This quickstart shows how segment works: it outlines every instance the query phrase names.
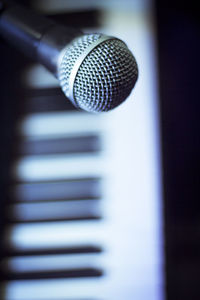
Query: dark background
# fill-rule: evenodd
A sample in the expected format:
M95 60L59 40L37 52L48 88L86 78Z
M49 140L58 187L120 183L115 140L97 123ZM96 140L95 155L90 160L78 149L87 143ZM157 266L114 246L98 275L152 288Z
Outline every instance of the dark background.
M199 285L200 271L200 230L199 163L200 144L199 125L199 115L200 111L199 94L200 75L199 77L200 63L199 57L200 53L200 14L196 4L191 1L156 1L156 8L158 43L159 74L160 86L161 116L162 151L163 156L164 200L166 259L167 299L200 299L200 289Z

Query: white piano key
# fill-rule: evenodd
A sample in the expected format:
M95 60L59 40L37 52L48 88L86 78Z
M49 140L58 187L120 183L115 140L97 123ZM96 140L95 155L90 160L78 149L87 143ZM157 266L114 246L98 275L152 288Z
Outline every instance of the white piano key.
M4 244L14 250L20 251L48 249L71 248L87 246L96 246L102 248L107 252L112 253L109 265L112 265L115 270L117 266L125 270L133 265L142 264L158 264L162 263L162 259L157 250L158 248L158 240L153 240L148 228L143 228L140 224L134 229L128 225L116 226L111 220L103 219L104 220L72 221L49 222L45 223L34 223L11 225L7 227L4 236Z
M19 224L11 226L7 228L7 233L5 233L5 239L6 243L14 249L21 250L40 249L44 248L75 247L87 245L102 245L102 238L106 235L105 228L105 222L95 220L95 221L84 221L68 222L69 221L28 224Z
M54 136L58 137L61 136L74 136L84 134L100 133L100 132L104 125L103 120L103 114L101 118L99 115L86 113L87 112L69 112L55 112L41 113L37 113L23 117L19 123L18 128L19 134L25 137L49 138Z
M128 300L139 299L143 300L146 299L152 300L157 299L161 299L162 292L159 282L155 282L150 275L150 270L147 268L142 268L139 273L137 269L133 278L129 278L129 274L123 274L123 277L126 277L126 281L124 280L120 282L113 277L113 279L109 274L102 277L96 278L66 279L35 280L17 281L12 281L8 283L4 291L5 295L5 300L50 300L83 299L87 299L120 300L124 299Z
M77 298L80 299L90 299L95 296L95 292L97 293L104 282L104 280L95 278L89 278L85 279L68 279L44 280L12 281L8 283L4 291L5 296L5 300L54 300L58 299L60 300Z
M22 158L16 161L13 167L13 176L18 180L25 181L60 180L65 179L82 178L101 177L101 175L106 175L106 159L100 154L93 154L71 155L59 154L61 155L31 156Z

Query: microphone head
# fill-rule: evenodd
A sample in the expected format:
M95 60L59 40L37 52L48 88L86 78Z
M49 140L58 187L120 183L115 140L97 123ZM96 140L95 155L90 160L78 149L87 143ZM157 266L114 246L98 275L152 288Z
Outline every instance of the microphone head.
M79 37L72 41L62 52L58 66L58 76L61 87L66 96L71 100L74 105L87 111L94 112L108 111L116 107L124 101L128 97L138 78L138 69L136 61L134 57L124 42L116 38L107 36L100 34L87 34Z

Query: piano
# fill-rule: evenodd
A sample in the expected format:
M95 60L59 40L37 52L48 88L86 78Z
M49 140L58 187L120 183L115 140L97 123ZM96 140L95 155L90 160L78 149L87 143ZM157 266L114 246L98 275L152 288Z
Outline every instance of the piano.
M170 185L167 166L170 156L167 146L166 139L161 143L168 133L166 123L161 127L161 120L166 121L167 112L161 114L161 109L168 108L165 97L161 107L158 76L161 82L161 91L165 90L164 83L165 78L157 72L163 67L163 51L158 57L158 42L163 31L157 28L155 24L162 24L163 9L158 5L157 11L151 0L133 1L75 1L49 0L17 1L39 11L66 26L77 26L88 32L101 32L118 37L125 41L135 56L139 67L139 78L135 88L125 103L109 113L93 114L75 109L62 93L55 78L49 72L2 41L0 45L1 110L0 131L2 144L0 158L1 168L0 239L1 253L0 268L1 300L141 300L188 299L190 289L186 286L181 293L182 283L189 282L184 279L176 280L174 276L186 270L180 267L177 274L173 259L178 257L175 246L186 246L187 242L173 241L177 236L173 231L171 223L173 192L170 199L164 201L163 195L169 195ZM193 286L196 294L198 286L190 282L189 287ZM166 47L161 42L162 50ZM168 159L162 157L163 152Z

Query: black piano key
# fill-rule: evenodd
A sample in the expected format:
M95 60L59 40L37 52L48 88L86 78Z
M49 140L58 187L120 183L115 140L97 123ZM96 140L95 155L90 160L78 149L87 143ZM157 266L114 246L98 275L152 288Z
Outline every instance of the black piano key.
M72 247L67 247L52 248L50 247L46 248L30 249L22 250L11 248L7 248L6 251L5 256L7 257L11 257L24 256L24 257L28 256L32 256L39 255L37 256L48 255L55 255L64 254L68 255L73 254L100 253L103 251L102 247L95 245L84 245L86 246Z
M10 257L15 256L21 256L46 255L50 255L69 254L74 254L93 253L100 253L103 251L102 247L101 247L97 245L83 245L85 246L73 247L68 247L50 248L52 247L33 249L27 249L21 250L12 248L8 248L4 249L2 246L2 252L5 252L5 254L8 258L9 255Z
M101 18L102 11L99 9L88 9L84 10L72 12L70 11L60 11L53 14L47 15L47 16L51 17L54 21L65 26L76 27L79 29L84 27L87 28L91 28L89 27L95 28L101 25L100 16Z
M16 140L15 155L46 155L50 154L79 153L97 152L101 150L100 137L96 135L88 135L90 136L67 137L63 138L45 139L23 139Z
M77 110L71 102L65 96L61 90L60 87L53 87L51 88L47 88L27 89L23 90L23 95L22 93L23 99L19 104L19 110L18 108L19 116L23 115L35 113L54 112L59 111L72 111Z
M54 278L72 277L93 276L101 276L101 270L104 259L100 253L92 253L70 254L72 255L66 254L46 255L22 256L18 256L6 257L2 260L1 265L1 269L6 279L31 279Z
M73 220L77 220L98 219L101 217L100 204L100 200L74 200L72 201L63 201L41 202L33 202L19 203L7 205L6 213L7 221L10 222L45 222L54 221Z
M98 277L103 275L103 274L102 270L90 268L87 268L83 269L79 269L65 270L63 271L57 270L46 272L42 271L38 272L31 272L17 273L13 272L3 273L4 279L5 280L27 280L46 279L52 279L71 278L90 277Z
M58 200L93 199L97 199L101 198L102 187L100 178L83 178L85 179L80 179L61 181L28 183L16 184L11 185L8 189L10 191L9 198L11 202L15 201L19 202L36 201L53 201Z

